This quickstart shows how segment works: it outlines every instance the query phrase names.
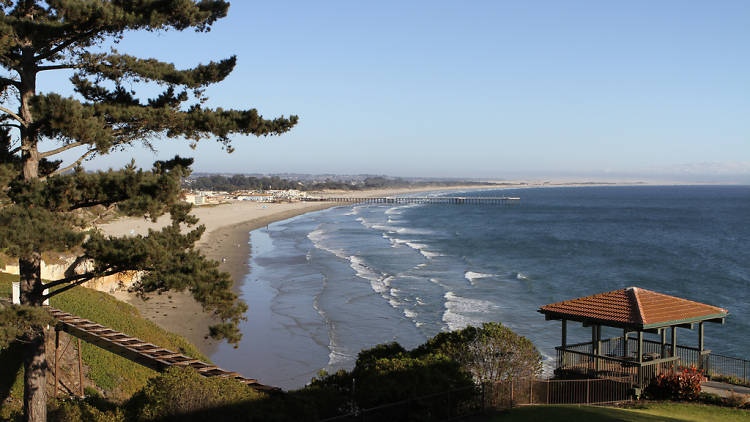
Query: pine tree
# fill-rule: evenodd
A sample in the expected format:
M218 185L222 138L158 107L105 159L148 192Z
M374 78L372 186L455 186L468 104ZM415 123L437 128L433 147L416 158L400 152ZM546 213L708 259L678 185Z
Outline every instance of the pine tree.
M205 229L189 214L190 206L179 200L180 180L188 174L192 160L178 157L156 162L150 171L138 170L133 164L122 169L89 173L80 168L85 159L141 144L151 148L164 138L179 138L191 143L213 138L231 153L231 135L280 135L297 124L297 116L264 119L255 109L241 110L206 109L204 87L224 80L236 64L235 56L183 70L154 58L144 59L117 52L117 43L128 31L209 30L216 21L226 15L230 3L219 0L0 0L0 62L5 74L0 76L0 251L19 261L22 305L39 307L44 300L95 278L130 271L144 271L145 276L133 287L138 293L187 289L208 310L220 317L223 323L211 328L211 335L237 343L239 336L237 325L247 307L231 291L230 275L219 271L217 263L204 258L193 246ZM24 413L27 420L46 420L46 355L43 330L26 330L28 348L24 362ZM99 207L115 208L127 215L155 219L169 212L172 224L143 236L109 237L92 228L85 211ZM77 252L78 261L64 279L44 281L40 277L43 252ZM52 71L69 72L74 96L37 92L37 75ZM146 99L133 89L160 87L161 94ZM69 164L56 159L57 155L69 150L80 152ZM47 151L39 148L51 144Z

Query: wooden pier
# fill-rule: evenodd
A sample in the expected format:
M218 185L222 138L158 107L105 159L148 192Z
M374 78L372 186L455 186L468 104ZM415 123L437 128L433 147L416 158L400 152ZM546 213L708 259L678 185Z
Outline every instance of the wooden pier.
M350 203L383 204L440 204L461 205L465 204L488 205L503 205L520 201L520 197L305 197L300 200L310 202L327 202Z
M191 367L203 376L229 378L247 385L256 390L267 393L280 392L280 388L260 384L257 380L244 377L238 373L225 370L216 366L168 349L163 348L96 323L49 306L45 306L49 313L59 321L55 329L66 332L71 335L129 360L157 371L165 371L169 366ZM5 299L0 299L5 304L10 305L10 302Z

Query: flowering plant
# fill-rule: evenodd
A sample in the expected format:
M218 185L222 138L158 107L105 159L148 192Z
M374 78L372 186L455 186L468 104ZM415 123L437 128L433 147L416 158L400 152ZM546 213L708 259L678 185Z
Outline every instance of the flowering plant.
M686 401L690 401L698 399L701 391L701 385L703 378L703 371L692 365L688 367L681 367L659 375L651 381L646 391L649 396L656 399L666 399Z

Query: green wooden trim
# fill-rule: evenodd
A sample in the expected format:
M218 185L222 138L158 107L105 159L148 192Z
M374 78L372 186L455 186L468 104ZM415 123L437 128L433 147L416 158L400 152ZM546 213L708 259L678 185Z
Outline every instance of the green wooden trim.
M715 314L699 317L682 319L651 324L647 324L642 326L644 329L657 328L668 327L688 323L696 323L718 318L722 318L726 317L729 313L718 313L720 314Z

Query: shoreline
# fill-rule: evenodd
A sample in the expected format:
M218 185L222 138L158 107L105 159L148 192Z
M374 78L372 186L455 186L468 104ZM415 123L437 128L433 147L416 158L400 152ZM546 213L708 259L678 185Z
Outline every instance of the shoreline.
M286 220L303 214L351 204L327 202L265 203L249 203L245 201L193 208L193 212L206 227L206 231L196 246L206 257L218 261L220 270L229 273L234 281L232 289L237 294L250 270L249 264L252 250L250 242L250 232L276 222ZM220 321L202 309L188 292L169 292L162 294L150 294L146 302L123 288L109 294L136 307L141 315L167 330L185 337L205 355L210 356L216 351L219 342L208 337L208 327ZM512 182L507 184L488 186L467 185L463 186L433 186L416 188L378 189L359 191L346 191L328 190L323 193L337 196L362 197L388 196L424 192L449 191L467 191L530 188L596 186L613 186L613 184L582 184L578 183L560 184ZM105 233L113 235L145 234L149 228L159 228L168 224L168 218L161 217L156 223L140 219L124 218L99 226ZM616 186L643 185L643 184L620 183Z
M206 231L196 246L205 256L220 263L219 269L229 273L234 281L232 289L237 294L250 270L249 263L252 250L250 243L250 232L275 222L282 221L304 214L351 204L324 202L269 203L232 202L208 207L194 207L193 212L206 227ZM118 299L135 306L143 318L150 320L166 330L181 335L193 344L205 355L210 356L216 351L219 342L208 337L208 327L220 321L212 315L204 312L200 304L193 299L189 292L168 292L161 294L149 294L146 302L123 288L109 293ZM340 196L375 197L434 191L493 190L507 186L435 186L415 188L387 189L378 189L362 191L327 191L324 193ZM100 226L101 230L110 235L146 234L149 228L155 229L168 225L169 219L162 217L155 223L143 219L123 218Z

